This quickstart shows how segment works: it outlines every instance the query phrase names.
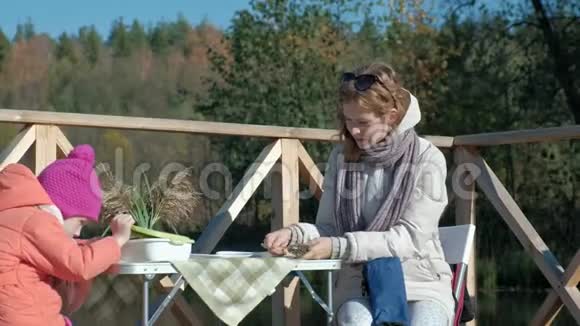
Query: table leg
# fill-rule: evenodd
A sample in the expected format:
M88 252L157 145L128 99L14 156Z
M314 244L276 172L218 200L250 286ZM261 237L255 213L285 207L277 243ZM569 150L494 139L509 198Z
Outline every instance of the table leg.
M327 314L327 325L332 325L334 315L333 308L333 285L334 287L333 280L333 276L332 271L328 271L327 274L327 282L328 290L327 288L328 294L328 303L327 303L329 310L330 313Z
M149 285L150 281L154 278L155 274L145 274L144 276L143 289L143 306L142 313L143 311L142 320L142 325L144 326L148 326L149 324Z
M185 282L184 276L180 274L172 289L168 295L166 296L149 321L151 326L152 325L153 325L161 315L163 312L169 305L181 287Z

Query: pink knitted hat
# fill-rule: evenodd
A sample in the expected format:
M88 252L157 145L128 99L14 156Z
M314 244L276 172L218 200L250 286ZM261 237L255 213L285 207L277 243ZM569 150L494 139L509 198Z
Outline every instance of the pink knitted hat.
M102 204L102 192L98 178L93 168L95 161L95 156L93 148L89 145L79 145L72 150L67 158L58 160L54 162L45 168L37 178L53 202L61 211L64 219L72 217L84 217L98 222L99 216Z

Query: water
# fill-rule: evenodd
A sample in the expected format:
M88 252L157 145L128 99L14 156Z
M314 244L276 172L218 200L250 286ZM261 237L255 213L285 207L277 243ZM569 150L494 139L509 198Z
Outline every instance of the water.
M480 316L478 325L484 326L507 325L528 325L548 294L543 291L512 291L508 292L504 291L497 291L490 294L481 293L478 302L478 307ZM573 326L577 324L564 306L556 318L553 325L562 326Z

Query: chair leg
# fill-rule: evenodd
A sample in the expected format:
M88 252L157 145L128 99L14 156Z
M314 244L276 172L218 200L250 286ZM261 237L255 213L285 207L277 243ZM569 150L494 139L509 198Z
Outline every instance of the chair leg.
M466 274L467 266L466 264L460 263L456 268L455 274L453 280L452 288L453 292L453 295L456 300L457 304L455 311L454 325L459 326L461 323L461 315L463 310L464 300L464 296L465 278Z
M453 295L454 294L455 298L459 298L463 293L463 289L465 284L465 280L467 268L466 264L462 263L458 265L456 272L456 281L454 285L455 286Z

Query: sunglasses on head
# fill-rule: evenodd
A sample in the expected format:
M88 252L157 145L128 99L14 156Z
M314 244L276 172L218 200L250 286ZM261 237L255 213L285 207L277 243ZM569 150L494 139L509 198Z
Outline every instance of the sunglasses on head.
M347 72L342 74L342 82L347 82L354 81L354 86L357 91L365 91L369 89L374 83L378 83L382 85L386 88L386 85L376 76L372 74L365 74L357 75L351 72Z

